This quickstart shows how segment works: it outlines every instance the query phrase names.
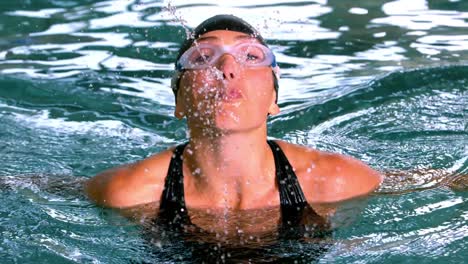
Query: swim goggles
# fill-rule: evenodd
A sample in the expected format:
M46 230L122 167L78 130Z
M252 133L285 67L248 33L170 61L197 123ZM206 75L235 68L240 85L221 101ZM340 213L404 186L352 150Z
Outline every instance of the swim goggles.
M247 42L249 43L242 43L234 45L221 46L205 43L197 44L188 49L179 59L176 64L176 70L180 71L183 70L192 70L205 69L213 66L222 55L227 53L232 55L236 60L237 62L246 67L255 67L270 66L274 68L277 66L275 57L271 50L265 46L259 43Z

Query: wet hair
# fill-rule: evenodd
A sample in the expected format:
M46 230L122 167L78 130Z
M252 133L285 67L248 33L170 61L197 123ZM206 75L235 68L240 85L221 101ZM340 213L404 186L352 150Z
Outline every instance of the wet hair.
M264 46L268 47L264 39L256 29L251 25L242 19L233 15L225 15L217 15L207 19L195 28L192 34L192 37L185 40L182 44L180 48L176 59L176 63L184 53L187 50L192 46L196 39L198 39L202 35L208 32L218 30L224 30L240 32L250 35L258 40ZM171 87L177 101L177 95L180 81L183 71L179 72L179 70L174 76L172 80ZM278 98L278 78L274 71L272 71L274 83L274 88L276 92L276 102Z

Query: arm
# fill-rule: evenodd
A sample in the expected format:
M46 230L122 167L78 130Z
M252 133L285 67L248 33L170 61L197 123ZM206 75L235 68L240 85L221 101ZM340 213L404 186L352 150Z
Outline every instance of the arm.
M337 213L337 208L352 207L356 206L361 207L367 195L377 189L383 180L383 176L378 172L356 159L342 155L320 151L303 146L293 144L282 141L276 141L283 150L294 169L306 198L316 212L323 217L330 217Z
M85 184L84 189L89 198L98 205L106 207L125 207L124 199L125 188L124 183L132 178L132 165L125 165L120 167L110 169L105 171L86 181Z
M385 179L378 193L381 194L400 194L414 191L418 191L446 186L455 191L464 191L468 190L468 175L444 169L414 169L412 170L392 170L383 172Z
M90 199L100 206L116 208L127 208L150 203L157 202L160 198L169 164L169 161L172 154L172 150L168 150L136 163L115 168L105 171L87 181L85 185L85 191Z
M317 162L317 166L316 174L311 183L314 187L315 196L312 202L321 203L338 203L359 198L366 196L377 189L383 181L383 175L368 166L359 160L343 155L327 153L322 153Z
M50 194L56 195L66 199L86 199L86 198L83 192L83 186L87 178L81 176L67 175L27 174L26 175L0 176L0 191L10 192L8 191L24 193L21 190L30 190L23 194L34 194L35 197L40 197L42 192L46 192Z
M316 201L312 205L320 212L326 212L325 216L327 217L332 228L348 225L356 220L367 204L367 199L368 195L377 189L383 181L383 176L359 160L349 157L337 154L324 153L320 159L322 164L321 175L328 175L319 179L316 183L318 195Z

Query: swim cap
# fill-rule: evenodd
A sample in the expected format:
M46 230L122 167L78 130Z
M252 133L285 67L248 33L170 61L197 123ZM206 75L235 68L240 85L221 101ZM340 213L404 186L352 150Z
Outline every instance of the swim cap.
M257 30L252 26L248 23L242 19L233 15L228 15L224 14L222 15L217 15L207 19L195 28L192 34L192 37L184 41L181 46L178 53L176 61L177 62L187 49L191 47L196 39L197 39L202 35L208 32L218 30L226 30L240 32L250 35L257 39L264 46L268 47L263 38ZM174 76L171 83L171 87L173 91L176 98L177 98L177 94L181 73L177 72ZM274 82L274 86L276 93L276 101L278 96L278 78L279 72L273 71Z

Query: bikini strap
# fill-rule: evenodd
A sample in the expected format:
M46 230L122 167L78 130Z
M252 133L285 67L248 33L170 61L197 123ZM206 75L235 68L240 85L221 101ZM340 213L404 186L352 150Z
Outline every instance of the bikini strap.
M160 206L158 216L156 219L159 223L163 223L170 227L178 229L183 228L184 225L190 224L190 219L188 215L185 203L184 194L183 163L183 153L185 148L188 144L188 142L177 146L174 150L170 163L166 178L165 179L165 183L160 202Z
M286 156L277 143L271 140L267 141L272 150L274 157L276 173L276 179L278 186L280 194L280 201L281 207L286 206L302 206L307 203L307 201L294 171Z
M281 237L290 238L302 238L307 233L309 237L320 238L329 237L331 234L328 224L325 219L318 215L308 203L303 192L297 177L292 167L284 153L276 142L270 140L267 141L271 148L274 156L276 172L276 179L280 195L281 221L281 225L279 231ZM314 223L316 229L312 232L307 230L303 221Z
M294 171L286 156L277 143L272 140L267 141L271 148L274 156L276 172L276 181L278 186L280 197L281 223L279 230L280 237L303 237L305 229L302 221L306 214L316 216L318 216L310 206L307 201Z

